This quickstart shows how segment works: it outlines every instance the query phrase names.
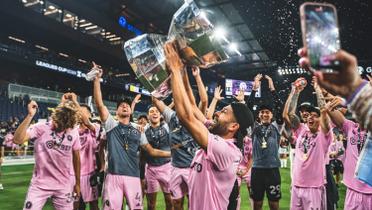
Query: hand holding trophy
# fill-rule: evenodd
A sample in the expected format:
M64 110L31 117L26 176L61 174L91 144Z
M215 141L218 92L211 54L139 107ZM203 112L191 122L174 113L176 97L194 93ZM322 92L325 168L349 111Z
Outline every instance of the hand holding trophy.
M173 17L169 31L168 36L156 34L145 34L134 38L124 43L124 50L130 65L139 80L146 89L155 97L159 99L164 99L171 93L170 86L170 77L166 65L166 60L163 47L167 41L175 42L178 49L179 54L186 66L197 66L201 68L208 68L212 66L226 61L229 57L225 52L219 39L214 35L213 26L193 1L187 1L178 10Z

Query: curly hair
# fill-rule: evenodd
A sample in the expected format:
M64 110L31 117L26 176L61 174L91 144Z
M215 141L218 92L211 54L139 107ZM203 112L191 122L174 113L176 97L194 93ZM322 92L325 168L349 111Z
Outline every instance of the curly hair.
M78 121L78 109L76 105L72 102L71 101L67 101L58 105L53 112L51 116L52 120L56 125L55 131L60 132L67 130L65 129L74 128Z

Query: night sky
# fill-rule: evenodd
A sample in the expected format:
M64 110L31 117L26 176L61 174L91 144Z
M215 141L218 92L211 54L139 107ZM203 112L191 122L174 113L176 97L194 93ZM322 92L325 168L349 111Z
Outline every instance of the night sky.
M299 9L300 5L306 1L290 0L286 1L282 0L271 1L267 0L233 0L232 2L242 16L260 44L261 44L271 60L278 62L278 65L285 66L285 65L292 66L297 64L297 50L302 44ZM366 0L331 0L326 2L335 5L338 13L341 41L341 47L357 56L359 60L366 60L372 62L372 46L371 42L372 36L372 8L371 3Z

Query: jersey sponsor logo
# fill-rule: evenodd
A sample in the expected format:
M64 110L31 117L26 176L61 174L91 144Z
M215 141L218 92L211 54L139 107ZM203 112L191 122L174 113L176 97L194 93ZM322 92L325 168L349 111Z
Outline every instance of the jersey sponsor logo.
M201 172L203 167L202 164L198 163L199 162L194 162L191 167L191 169L192 169L198 172L199 174Z
M70 151L72 147L68 145L64 145L64 144L57 146L53 140L48 140L50 141L46 141L45 144L48 149L58 149L64 151Z
M67 138L68 141L72 141L72 139L73 139L71 135L68 135Z
M54 144L53 140L50 140L45 143L47 148L50 149L52 149Z
M27 209L31 209L32 207L32 202L31 201L27 201L25 205L26 210Z

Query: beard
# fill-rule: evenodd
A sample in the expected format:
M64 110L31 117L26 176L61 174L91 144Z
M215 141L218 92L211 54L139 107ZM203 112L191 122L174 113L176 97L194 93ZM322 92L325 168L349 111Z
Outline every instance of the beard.
M217 122L209 128L209 131L213 134L221 136L222 135L226 133L227 129L227 125L228 124L224 123Z
M120 118L125 118L130 117L130 114L126 113L119 113L118 116Z

